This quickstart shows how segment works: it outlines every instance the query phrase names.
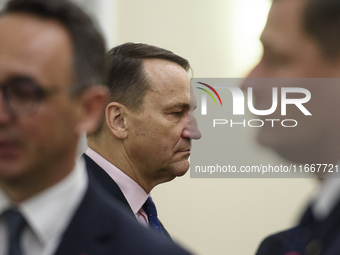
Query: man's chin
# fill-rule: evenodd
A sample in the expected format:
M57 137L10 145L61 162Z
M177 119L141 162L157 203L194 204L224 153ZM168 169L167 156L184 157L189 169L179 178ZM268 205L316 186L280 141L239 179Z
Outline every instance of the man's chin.
M287 142L282 139L282 132L280 136L280 132L273 132L273 130L268 130L265 128L261 128L258 133L257 136L257 140L259 144L269 148L276 149L276 147L279 147L283 145L283 143Z
M270 139L266 133L262 130L260 130L257 135L257 142L261 145L268 147L272 147L273 141L273 139Z
M285 160L286 160L297 163L303 163L305 159L304 155L300 151L296 149L296 146L290 146L282 141L281 141L274 139L262 139L258 138L258 142L263 146L270 149L275 152L278 156Z
M190 165L188 160L184 160L182 161L181 161L177 163L176 164L173 171L175 177L179 177L184 175L188 172Z
M9 182L16 182L16 180L18 180L22 179L22 176L25 176L27 171L23 167L18 165L19 164L2 164L0 168L0 179Z

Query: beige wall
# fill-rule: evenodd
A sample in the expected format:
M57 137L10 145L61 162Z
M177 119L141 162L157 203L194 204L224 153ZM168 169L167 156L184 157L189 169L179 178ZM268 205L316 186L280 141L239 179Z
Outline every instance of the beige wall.
M99 11L99 17L109 43L110 47L130 41L152 44L169 49L189 60L194 68L194 77L243 77L262 53L258 38L265 21L270 2L269 0L138 0L103 0L95 2ZM162 221L174 239L199 254L229 254L236 255L253 254L261 239L268 234L292 225L305 202L315 187L315 180L309 179L191 179L188 174L171 182L156 187L152 193Z

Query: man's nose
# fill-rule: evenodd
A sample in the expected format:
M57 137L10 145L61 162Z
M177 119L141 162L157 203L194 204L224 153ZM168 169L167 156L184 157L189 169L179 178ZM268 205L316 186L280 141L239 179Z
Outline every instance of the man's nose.
M182 132L182 137L188 139L196 139L196 140L201 138L201 133L198 127L197 121L195 115L192 113L190 113L190 120L189 118L185 127Z
M194 114L192 114L194 113L190 114L190 137L191 139L195 139L197 140L201 138L201 136L202 136L198 126L197 120Z

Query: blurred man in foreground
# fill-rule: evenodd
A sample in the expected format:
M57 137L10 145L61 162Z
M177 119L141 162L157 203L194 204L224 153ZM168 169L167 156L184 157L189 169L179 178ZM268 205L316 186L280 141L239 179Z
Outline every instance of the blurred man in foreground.
M155 229L161 234L169 237L169 235L157 218L150 218L150 208L156 209L149 194L156 185L171 180L186 173L189 167L188 159L190 155L191 139L199 139L201 135L193 111L196 107L196 101L194 96L190 95L190 80L187 72L190 66L187 60L167 50L145 44L126 43L112 49L107 55L108 73L107 84L110 92L109 101L105 113L105 122L96 133L88 137L88 144L89 148L84 156L93 173L111 195L118 199L131 210L134 215L141 224Z
M107 89L99 85L103 78L105 46L103 40L89 17L78 7L65 0L13 0L8 3L0 18L0 184L0 254L21 255L41 255L94 254L98 255L121 254L187 254L172 243L149 232L130 219L96 183L88 178L83 160L76 163L76 152L79 136L84 132L91 133L96 129L107 99Z
M340 77L340 1L336 0L274 0L268 18L266 26L261 37L264 51L262 59L249 75L249 78L336 78ZM340 160L340 139L338 110L340 109L340 86L329 86L321 83L316 86L309 86L312 97L311 101L304 106L312 113L312 117L302 116L300 109L287 108L287 117L298 120L298 127L289 129L280 127L272 128L268 126L261 128L258 137L259 142L274 149L283 157L294 162L305 164L330 164L337 165ZM321 187L319 192L304 215L299 225L293 229L270 236L262 243L257 253L259 255L271 255L326 254L340 254L340 232L338 227L340 223L340 182L338 178L322 179L329 176L322 175L321 180ZM257 84L253 88L257 108L268 109L272 101L271 89ZM257 83L250 79L243 85L251 87ZM298 88L302 84L297 80L291 80ZM279 119L277 112L270 116L271 119Z

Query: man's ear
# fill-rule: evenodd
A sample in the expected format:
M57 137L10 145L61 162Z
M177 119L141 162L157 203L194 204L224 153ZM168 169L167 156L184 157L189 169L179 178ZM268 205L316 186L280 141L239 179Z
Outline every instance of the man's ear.
M96 131L104 115L104 111L108 101L108 92L107 88L101 85L97 85L87 89L80 95L79 100L81 109L80 114L80 121L78 125L78 130L77 130L79 134L84 133L90 134Z
M110 131L113 135L119 139L125 139L127 136L127 108L123 105L117 102L112 102L107 105L106 109L105 114L106 123Z

